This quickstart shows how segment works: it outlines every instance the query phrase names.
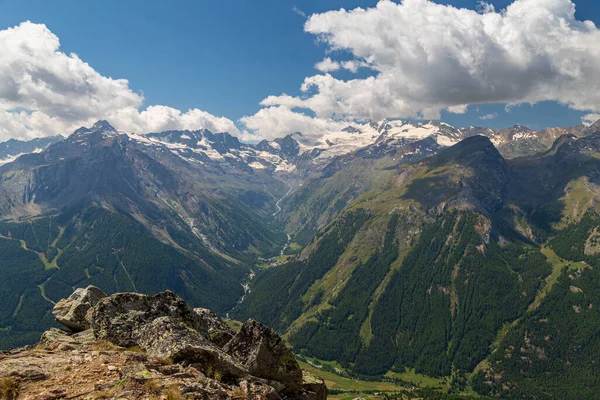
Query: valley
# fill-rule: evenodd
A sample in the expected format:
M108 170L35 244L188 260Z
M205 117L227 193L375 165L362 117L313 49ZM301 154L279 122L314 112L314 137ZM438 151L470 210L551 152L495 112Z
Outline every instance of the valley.
M84 2L0 1L0 400L565 400L600 399L600 0L320 0Z
M439 123L416 124L405 121L370 123L328 138L328 144L309 143L299 135L247 145L231 135L204 131L172 131L143 135L117 131L105 120L0 166L0 248L2 252L0 298L6 306L0 313L0 349L33 343L46 328L56 326L49 310L75 288L94 284L108 293L131 291L150 293L170 289L195 306L207 307L236 320L253 318L277 329L294 349L303 368L324 376L332 398L399 398L400 394L429 398L428 392L450 396L516 396L548 386L552 396L587 396L597 379L586 371L586 386L548 385L544 374L566 372L549 360L569 360L574 375L594 362L597 309L594 305L599 261L596 232L600 169L600 125L535 132L516 125L512 130L458 129ZM569 343L561 339L561 324L571 325ZM570 343L580 343L575 357Z

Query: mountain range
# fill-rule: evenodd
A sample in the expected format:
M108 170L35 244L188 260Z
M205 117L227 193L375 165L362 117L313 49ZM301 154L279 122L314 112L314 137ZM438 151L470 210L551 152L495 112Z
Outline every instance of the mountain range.
M60 136L36 138L28 141L24 141L15 139L11 139L5 142L0 143L0 165L16 160L19 156L30 153L37 153L43 151L50 145L64 139L64 137L59 135Z
M558 138L549 149L529 156L506 160L487 136L475 135L419 161L398 165L397 153L355 169L368 174L348 205L324 218L323 225L298 255L277 267L264 270L254 279L251 292L233 314L240 318L250 315L285 332L296 351L324 360L334 360L357 375L377 376L412 371L436 377L465 373L471 374L473 387L480 394L511 398L591 398L598 384L595 375L599 345L596 308L600 260L597 247L600 131L579 138L569 133ZM337 183L347 171L341 168L330 177L319 177L319 187L341 188Z
M78 287L96 285L109 294L126 291L149 293L170 289L189 302L239 319L251 317L276 328L303 355L336 362L349 374L369 378L411 371L437 377L471 377L458 380L482 395L524 398L585 398L598 386L599 323L598 306L600 254L598 204L600 165L600 123L534 131L522 126L499 130L478 127L456 128L444 123L385 120L350 125L339 132L327 132L317 139L298 133L270 141L246 144L229 134L198 130L140 134L118 131L104 120L63 137L0 144L0 218L0 277L0 349L36 342L43 331L53 325L51 307Z

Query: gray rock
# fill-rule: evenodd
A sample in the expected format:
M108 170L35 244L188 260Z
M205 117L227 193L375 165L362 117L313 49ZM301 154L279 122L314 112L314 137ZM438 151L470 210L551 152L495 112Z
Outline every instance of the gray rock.
M185 301L168 291L154 295L146 295L134 293L118 293L103 299L90 310L87 317L97 339L107 340L119 346L128 347L137 345L143 326L161 317L170 317L175 325L181 325L197 332L200 337L209 340L208 328L206 324Z
M168 359L176 363L185 362L196 366L207 375L218 375L239 378L247 376L249 372L232 357L221 350L199 333L185 324L179 323L170 317L160 317L141 327L137 344L141 348L145 350L150 356Z
M195 308L194 310L208 326L210 340L219 347L223 347L235 336L235 331L229 326L214 312L205 308Z
M271 329L252 319L245 323L237 334L224 348L225 352L240 360L242 364L252 375L262 378L282 382L285 386L285 391L292 392L301 390L303 375L293 353L285 344L279 335Z
M313 377L303 379L303 374L291 350L287 348L283 340L272 330L254 320L248 320L237 334L216 314L206 309L192 309L186 302L169 291L153 295L145 295L133 293L119 293L102 299L88 311L87 316L95 337L123 347L138 346L151 358L162 359L191 367L182 375L180 368L173 371L172 379L186 378L193 371L211 381L246 382L239 388L252 398L278 399L282 397L303 400L325 400L326 390L323 381ZM227 394L219 390L198 390L198 385L188 385L186 392L197 397L218 398ZM67 341L63 338L59 340L49 333L46 341Z
M94 286L89 286L86 288L77 288L72 295L65 299L60 300L55 306L53 311L56 321L74 332L80 332L89 329L90 325L86 318L86 313L103 298L107 296L102 290Z
M34 382L40 381L48 379L48 375L43 371L41 367L37 366L30 366L26 365L18 370L10 372L9 376L16 377L20 379L20 380Z

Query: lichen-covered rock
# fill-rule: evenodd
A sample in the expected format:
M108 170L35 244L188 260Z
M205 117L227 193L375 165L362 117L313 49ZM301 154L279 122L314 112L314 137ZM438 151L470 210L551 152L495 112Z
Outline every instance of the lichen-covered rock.
M170 291L166 291L155 295L146 295L134 293L118 293L102 299L89 311L87 316L95 335L99 339L105 339L119 346L128 347L137 345L143 326L161 317L169 317L177 324L182 324L195 331L207 341L209 337L207 325L193 309L183 300Z
M262 378L282 382L285 386L285 391L291 392L300 390L302 383L302 372L292 352L285 344L279 335L271 329L260 323L251 319L244 324L241 329L229 343L224 348L225 352L240 360L242 364L253 375Z
M200 370L209 375L213 374L238 378L244 377L249 375L247 370L232 357L221 350L196 331L188 326L169 317L161 317L141 327L137 345L147 352L149 356L172 360L174 362L185 362L189 364L197 364Z
M49 350L66 351L71 350L80 345L92 343L95 339L93 333L90 329L73 334L57 328L51 328L51 329L43 333L39 343Z
M65 299L60 300L54 307L53 311L56 321L74 332L79 332L90 328L90 325L86 318L87 311L94 306L103 298L107 296L102 290L94 286L89 286L86 288L77 288L72 295Z
M325 400L326 390L323 381L309 374L303 375L291 351L274 331L255 321L249 320L236 335L216 314L204 309L195 310L170 291L151 296L132 293L121 293L100 299L87 313L86 318L92 328L78 333L52 329L43 334L39 346L0 353L0 378L9 379L19 385L21 399L43 399L108 397L115 399L145 400L160 395L162 399L167 392L175 396L207 400L245 399L278 400ZM65 375L70 383L65 385Z
M302 371L303 375L302 387L303 393L300 398L304 400L327 400L327 388L324 382L324 380L306 371Z
M210 340L219 347L223 347L235 336L235 331L229 326L214 312L205 308L195 308L194 310L208 326Z

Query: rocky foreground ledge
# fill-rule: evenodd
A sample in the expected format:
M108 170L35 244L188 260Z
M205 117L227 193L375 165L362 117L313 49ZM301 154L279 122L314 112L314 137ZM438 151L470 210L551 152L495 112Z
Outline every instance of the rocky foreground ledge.
M273 330L253 320L247 321L237 333L214 313L205 309L193 309L184 301L169 291L153 295L121 292L108 297L98 288L91 286L84 289L78 289L68 298L57 303L53 311L58 322L69 330L51 329L43 334L40 343L36 346L0 353L0 398L9 400L98 399L124 400L128 399L167 400L200 399L270 399L324 400L327 396L326 387L321 379L301 370L292 352Z

